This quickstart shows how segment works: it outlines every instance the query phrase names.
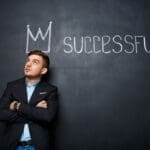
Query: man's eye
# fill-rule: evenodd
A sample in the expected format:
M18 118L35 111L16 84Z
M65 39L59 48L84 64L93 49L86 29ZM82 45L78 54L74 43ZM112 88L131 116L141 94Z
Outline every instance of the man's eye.
M34 64L38 64L38 61L33 61Z

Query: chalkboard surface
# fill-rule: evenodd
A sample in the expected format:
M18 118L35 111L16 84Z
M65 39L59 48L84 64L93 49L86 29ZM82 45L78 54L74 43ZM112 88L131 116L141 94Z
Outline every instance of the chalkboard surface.
M150 43L150 2L147 0L128 0L124 1L120 0L63 0L32 0L28 1L20 0L14 0L12 1L4 0L0 2L0 44L0 94L1 96L8 82L23 76L23 68L26 56L29 51L33 49L41 49L47 52L51 59L51 71L50 82L58 86L59 92L59 110L55 135L56 139L55 142L57 150L147 150L146 147L150 148Z

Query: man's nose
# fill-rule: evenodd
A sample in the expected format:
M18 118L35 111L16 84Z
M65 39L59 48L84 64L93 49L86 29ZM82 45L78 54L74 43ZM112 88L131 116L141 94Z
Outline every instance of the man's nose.
M26 65L27 66L31 66L31 62L27 62Z

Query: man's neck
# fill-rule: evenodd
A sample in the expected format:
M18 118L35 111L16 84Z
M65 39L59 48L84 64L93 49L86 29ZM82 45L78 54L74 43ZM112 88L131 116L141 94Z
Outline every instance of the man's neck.
M41 80L41 78L30 78L26 77L26 81L31 84L32 84Z

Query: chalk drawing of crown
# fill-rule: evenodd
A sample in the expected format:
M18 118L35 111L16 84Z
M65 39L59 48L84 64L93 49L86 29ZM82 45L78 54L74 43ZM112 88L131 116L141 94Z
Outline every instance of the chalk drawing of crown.
M27 25L27 30L26 45L26 53L27 53L31 52L29 50L30 39L32 39L35 43L37 41L39 37L44 41L47 37L48 39L48 46L47 50L42 51L46 53L50 53L51 47L51 33L52 25L52 21L50 21L47 29L44 35L43 33L40 27L39 27L37 32L35 36L34 37L31 31L30 26L31 25Z

